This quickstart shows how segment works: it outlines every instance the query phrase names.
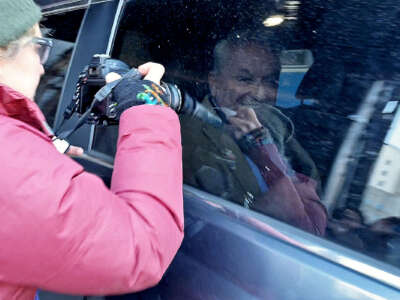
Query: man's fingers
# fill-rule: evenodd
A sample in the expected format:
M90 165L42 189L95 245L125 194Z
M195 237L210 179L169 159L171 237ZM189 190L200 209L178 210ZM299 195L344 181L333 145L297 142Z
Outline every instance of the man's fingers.
M253 108L246 106L241 106L237 109L237 113L239 117L247 119L254 118L256 118L256 114Z
M165 69L161 64L154 63L152 62L148 62L138 67L139 72L143 75L145 80L149 80L159 84L162 77L164 75Z
M256 120L257 121L253 120L244 119L236 117L233 117L229 118L230 123L240 130L243 134L246 134L254 129L262 127L261 123Z
M250 131L251 124L246 120L241 119L236 117L232 117L230 118L229 119L230 123L233 125L237 128L244 133L246 133L249 131Z
M247 122L243 120L236 117L232 117L228 119L232 125L231 127L231 131L236 139L238 139L240 138L248 132L249 132L249 130Z
M119 74L114 72L107 73L105 77L106 83L109 83L113 81L117 80L121 78L121 74L120 76Z
M248 121L248 122L252 123L252 127L255 127L251 129L254 129L260 127L262 127L262 125L258 119L254 109L250 107L244 106L240 106L237 111L237 117Z

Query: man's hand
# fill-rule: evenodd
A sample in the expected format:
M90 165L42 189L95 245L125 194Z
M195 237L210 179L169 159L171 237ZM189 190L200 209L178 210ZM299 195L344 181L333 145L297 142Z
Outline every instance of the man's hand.
M253 108L245 106L240 106L237 111L237 115L228 119L233 126L233 133L236 139L239 139L246 134L255 129L263 127L262 126L262 125L258 119L256 114Z

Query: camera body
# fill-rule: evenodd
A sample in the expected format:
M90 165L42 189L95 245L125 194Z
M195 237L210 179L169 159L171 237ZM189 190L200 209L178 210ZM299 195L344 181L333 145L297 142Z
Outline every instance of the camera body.
M92 57L90 62L83 70L80 74L76 85L76 89L70 106L66 109L66 114L72 115L75 112L81 115L91 108L96 94L106 83L105 77L109 72L114 72L122 76L126 74L130 69L130 67L122 61L110 58L108 55L101 54L97 54ZM89 116L88 117L88 121L94 123L117 124L114 108L116 104L112 94L107 95L103 101L97 101L92 108ZM140 77L139 72L138 75Z
M64 113L64 120L69 119L75 112L82 116L78 125L85 123L108 125L113 125L118 124L117 116L115 108L118 104L113 97L112 89L117 85L119 81L107 84L105 78L108 73L114 72L122 76L125 75L138 80L143 79L140 73L136 68L131 68L125 63L119 60L110 58L108 55L100 54L96 54L92 58L89 64L80 73L73 98L70 104L66 109ZM210 111L200 103L196 101L187 94L183 92L174 84L163 82L160 83L166 94L168 106L179 114L186 114L195 118L199 119L216 127L222 126L222 120Z

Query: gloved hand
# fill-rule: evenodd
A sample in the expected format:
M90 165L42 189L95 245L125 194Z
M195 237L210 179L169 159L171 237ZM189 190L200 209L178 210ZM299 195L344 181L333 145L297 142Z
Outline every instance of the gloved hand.
M117 114L117 118L119 118L123 111L133 106L145 104L152 105L158 105L167 106L168 100L167 96L165 92L162 87L155 83L149 80L142 80L131 78L123 78L113 90L113 101L117 102L115 109Z
M115 110L117 114L117 118L118 120L123 111L133 106L145 104L154 105L159 105L168 106L168 98L163 88L159 84L165 70L162 65L150 62L143 65L139 66L138 70L139 76L135 76L124 78L113 88L113 99L116 103ZM115 73L110 73L106 76L106 80L108 83L120 78L121 76ZM140 79L141 75L145 78Z

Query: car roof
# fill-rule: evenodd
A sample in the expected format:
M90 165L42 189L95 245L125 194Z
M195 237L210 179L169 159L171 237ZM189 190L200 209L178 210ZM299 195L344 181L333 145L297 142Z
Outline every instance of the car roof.
M74 10L78 9L85 8L90 4L92 4L101 2L114 1L112 0L91 0L93 1L87 0L34 0L41 8L44 15L52 14L60 12Z

